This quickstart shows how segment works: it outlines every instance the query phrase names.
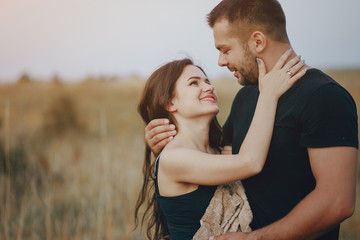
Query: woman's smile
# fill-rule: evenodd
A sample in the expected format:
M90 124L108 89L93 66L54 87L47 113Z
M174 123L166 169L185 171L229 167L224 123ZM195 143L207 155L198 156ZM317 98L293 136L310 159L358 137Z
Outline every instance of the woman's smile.
M217 102L216 96L214 95L207 95L201 98L200 99L200 100L205 101L209 101L215 103Z

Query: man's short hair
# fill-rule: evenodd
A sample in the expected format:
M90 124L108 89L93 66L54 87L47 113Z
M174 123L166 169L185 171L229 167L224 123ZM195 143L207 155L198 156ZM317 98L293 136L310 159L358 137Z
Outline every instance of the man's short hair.
M241 31L246 33L250 31L259 30L265 31L266 34L275 41L284 42L288 42L288 39L286 31L286 22L285 15L281 6L277 0L223 0L207 15L208 24L212 28L217 21L221 19L225 19L229 21L229 23L234 24L235 31ZM236 22L241 23L241 29L237 28Z

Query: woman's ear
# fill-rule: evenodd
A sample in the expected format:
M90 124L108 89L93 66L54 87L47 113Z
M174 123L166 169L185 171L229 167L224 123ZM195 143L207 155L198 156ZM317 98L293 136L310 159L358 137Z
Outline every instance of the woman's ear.
M259 31L256 31L252 33L250 39L249 38L250 43L250 47L253 53L257 54L261 54L265 49L267 45L267 40L266 35Z
M166 110L171 113L178 111L177 110L176 106L171 100L166 106Z

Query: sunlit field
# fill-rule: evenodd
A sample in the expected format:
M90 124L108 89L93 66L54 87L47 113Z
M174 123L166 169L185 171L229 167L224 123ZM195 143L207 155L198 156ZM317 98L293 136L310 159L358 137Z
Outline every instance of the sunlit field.
M66 240L100 239L107 240L118 239L127 240L144 239L139 230L133 231L133 211L142 178L142 166L144 147L143 135L144 127L136 108L145 80L138 77L130 77L126 79L89 79L76 83L66 83L56 78L42 82L22 77L19 82L9 85L0 85L0 239L9 240L32 240L43 239ZM218 118L222 125L228 115L233 98L240 87L234 78L213 80L219 99L220 112ZM327 71L332 76L351 93L360 109L360 70ZM341 239L360 239L360 185L357 190L357 207L354 215L342 224Z

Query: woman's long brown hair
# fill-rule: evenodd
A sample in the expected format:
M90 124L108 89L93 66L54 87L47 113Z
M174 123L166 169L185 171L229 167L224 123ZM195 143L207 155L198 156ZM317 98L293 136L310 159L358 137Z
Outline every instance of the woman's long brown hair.
M172 61L164 65L158 69L149 77L142 94L138 107L138 111L145 123L148 124L151 120L161 118L168 118L170 122L176 125L174 120L166 109L166 105L171 101L174 96L176 82L182 73L185 67L189 65L194 65L191 59L185 58L186 59ZM146 144L145 151L145 157L143 165L143 183L142 188L139 194L135 209L135 229L139 224L139 210L142 205L144 205L145 209L143 216L141 218L141 224L142 226L146 224L146 232L147 238L152 240L169 239L169 234L166 223L165 217L160 209L156 195L155 186L155 177L154 168L155 163L151 161L151 149ZM209 143L212 148L219 148L222 138L222 130L215 116L210 125L209 138ZM205 73L198 65L197 67L202 71Z

